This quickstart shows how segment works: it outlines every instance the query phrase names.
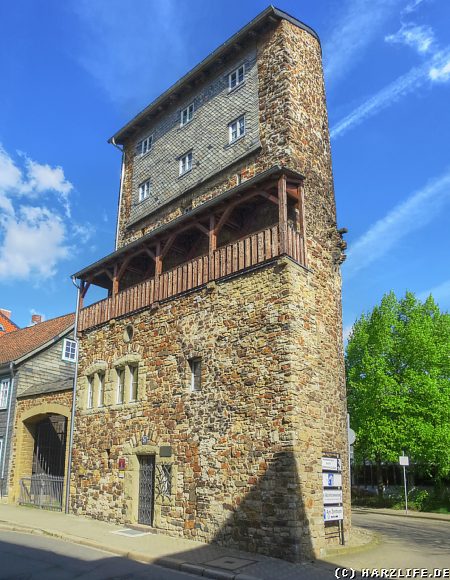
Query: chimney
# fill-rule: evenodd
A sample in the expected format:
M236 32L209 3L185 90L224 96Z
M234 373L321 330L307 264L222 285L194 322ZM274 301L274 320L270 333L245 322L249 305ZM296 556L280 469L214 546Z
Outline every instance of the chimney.
M35 325L41 322L42 320L42 316L39 314L32 314L31 321L31 325Z
M0 307L0 311L6 318L10 319L11 317L11 311L1 308Z

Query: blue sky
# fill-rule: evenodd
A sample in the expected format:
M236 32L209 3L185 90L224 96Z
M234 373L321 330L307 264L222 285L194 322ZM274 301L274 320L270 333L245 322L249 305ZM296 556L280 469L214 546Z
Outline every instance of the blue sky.
M113 132L268 5L266 1L208 0L68 0L17 0L0 5L0 307L12 310L15 322L24 327L35 312L50 318L74 310L75 294L69 275L113 250L120 172L120 152L106 142ZM431 291L443 309L450 309L449 233L450 229L450 3L446 0L282 0L276 5L313 27L320 34L323 48L339 227L348 227L348 258L343 267L344 324L346 333L356 318L376 304L389 289L401 295L407 288L423 298Z

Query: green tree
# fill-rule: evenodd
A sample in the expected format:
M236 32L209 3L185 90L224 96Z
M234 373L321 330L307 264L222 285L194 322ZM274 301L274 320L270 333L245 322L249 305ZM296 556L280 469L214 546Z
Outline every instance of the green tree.
M407 292L404 298L399 300L392 291L383 297L380 305L375 307L371 313L362 315L354 325L346 349L346 361L348 404L352 427L356 432L355 455L360 461L366 459L375 462L378 467L379 490L381 494L381 462L397 462L399 454L404 450L415 464L422 465L437 481L450 474L450 314L441 312L431 296L422 303L411 293Z

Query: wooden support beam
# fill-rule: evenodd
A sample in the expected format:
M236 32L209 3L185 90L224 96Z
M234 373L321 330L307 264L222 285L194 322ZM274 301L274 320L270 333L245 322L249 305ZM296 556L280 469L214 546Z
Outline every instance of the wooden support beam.
M280 253L283 254L287 252L287 204L286 181L286 177L283 173L278 180L278 194L279 216L280 238Z
M154 290L155 302L159 301L160 293L160 278L162 271L162 255L161 242L158 242L157 244L155 256L155 279Z
M193 225L199 229L200 231L206 235L209 235L209 229L202 225L200 222L196 221Z
M217 243L216 220L215 215L211 213L209 221L209 270L208 280L214 280L215 276L214 259L215 252L217 248Z
M161 250L161 244L162 243L158 242L155 261L157 261L158 256L158 254L161 259L165 257L171 246L172 246L180 232L180 230L175 233L171 234L167 239L165 243L163 248ZM158 250L158 246L159 248L159 253Z
M298 199L296 207L297 219L297 226L299 231L301 235L301 246L300 250L301 256L300 256L302 264L307 267L306 242L305 212L304 201L304 191L303 184L299 184L297 188Z
M267 199L273 203L277 205L279 201L277 197L265 191L261 190L260 192L259 190L259 195Z
M112 295L113 297L118 294L119 288L118 266L118 264L117 263L114 267L113 281L112 288Z

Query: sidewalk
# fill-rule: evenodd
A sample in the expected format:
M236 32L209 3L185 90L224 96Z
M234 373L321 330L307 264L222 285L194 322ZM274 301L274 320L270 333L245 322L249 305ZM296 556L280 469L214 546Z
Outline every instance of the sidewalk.
M403 517L418 519L423 519L441 521L445 521L450 522L450 514L444 514L429 512L420 512L408 510L408 515L405 514L405 510L397 510L385 508L376 508L364 507L352 506L352 513L365 514L365 513Z
M129 536L118 533L129 528L79 516L65 514L31 508L0 504L0 529L48 535L75 543L95 548L140 562L155 564L219 580L273 580L279 578L285 580L323 580L332 578L334 568L324 562L295 564L257 554L233 551L222 547L154 533L145 533L135 530L129 530Z

